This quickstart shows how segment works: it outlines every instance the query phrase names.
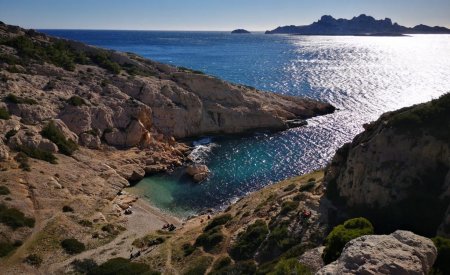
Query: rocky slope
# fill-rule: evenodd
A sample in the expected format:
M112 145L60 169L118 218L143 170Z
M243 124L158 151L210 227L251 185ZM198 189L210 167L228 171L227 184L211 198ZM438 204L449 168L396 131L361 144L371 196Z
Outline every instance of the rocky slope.
M335 274L401 274L429 274L437 256L437 252L436 248L431 240L414 234L407 231L397 231L389 235L368 235L357 238L348 242L338 260L324 267L317 272L316 275Z
M387 36L407 34L450 34L450 29L436 26L432 27L421 24L411 28L402 26L396 23L392 23L392 20L388 18L380 20L377 20L373 17L362 14L351 19L336 19L331 16L327 15L322 16L320 20L309 25L301 26L282 26L270 31L267 31L266 34L289 34L312 35L376 35Z
M391 232L396 229L407 229L426 236L434 236L438 233L449 236L450 230L450 93L433 101L382 115L380 119L372 123L365 125L365 131L354 138L353 142L346 144L338 150L332 161L326 170L325 181L327 185L327 194L335 203L339 207L338 216L345 213L351 216L355 216L363 214L373 222L376 229L381 232Z
M62 250L60 243L64 238L77 238L90 250L94 251L110 242L134 221L139 224L135 217L124 217L124 212L136 199L120 191L131 182L139 180L147 174L169 170L185 161L189 147L176 141L183 138L209 134L236 134L258 129L275 130L287 129L294 119L304 119L334 111L331 105L310 100L273 94L230 83L184 68L177 68L154 62L135 55L104 50L79 43L50 37L36 32L0 23L0 258L0 269L7 274L47 272L56 265L68 259L69 255ZM151 229L171 220L154 210L142 212L141 219L149 219ZM40 270L22 262L29 255L37 255L43 262Z

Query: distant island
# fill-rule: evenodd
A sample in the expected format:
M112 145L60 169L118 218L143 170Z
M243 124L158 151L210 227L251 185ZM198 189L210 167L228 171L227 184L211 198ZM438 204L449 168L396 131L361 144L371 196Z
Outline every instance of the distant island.
M248 34L252 33L244 29L237 29L235 30L234 30L230 33L235 34Z
M450 29L437 26L433 27L421 24L411 28L400 25L396 23L392 23L391 19L387 18L379 20L364 14L358 16L351 19L336 19L329 15L322 16L320 20L309 25L298 26L292 25L279 27L270 31L266 31L266 34L287 34L310 35L347 35L370 36L401 36L407 34L450 34Z

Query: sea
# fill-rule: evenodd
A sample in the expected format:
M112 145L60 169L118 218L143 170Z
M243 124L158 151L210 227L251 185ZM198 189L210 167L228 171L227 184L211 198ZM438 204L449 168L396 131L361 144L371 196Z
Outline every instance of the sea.
M219 209L249 193L281 180L325 167L337 149L363 130L363 124L376 120L381 114L407 106L428 101L450 91L450 35L414 35L403 37L375 37L268 35L262 33L242 34L232 34L225 32L130 31L66 30L40 30L51 35L76 40L92 45L125 52L132 52L153 60L168 64L196 69L231 82L252 86L264 91L310 98L331 103L338 109L334 114L309 119L307 126L276 133L262 132L240 137L199 137L192 155L196 162L206 164L212 172L207 180L199 184L194 183L179 168L170 173L149 176L127 191L138 195L160 209L183 219L207 209Z

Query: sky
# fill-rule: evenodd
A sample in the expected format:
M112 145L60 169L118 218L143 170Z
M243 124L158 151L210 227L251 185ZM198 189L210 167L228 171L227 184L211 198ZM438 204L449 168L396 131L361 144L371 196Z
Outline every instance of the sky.
M309 24L317 20L323 15L331 15L337 18L351 18L362 13L373 16L378 19L388 17L402 25L413 26L421 23L434 26L435 25L450 27L450 0L69 0L0 0L0 20L8 24L19 25L26 28L47 29L103 29L126 30L210 30L227 31L238 28L243 28L255 31L262 31L285 25L300 25Z

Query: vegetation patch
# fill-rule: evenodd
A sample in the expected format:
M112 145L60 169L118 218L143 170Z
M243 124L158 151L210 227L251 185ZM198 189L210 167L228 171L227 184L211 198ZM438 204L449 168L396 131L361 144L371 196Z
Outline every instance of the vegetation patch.
M232 219L232 216L229 214L223 214L225 215L220 215L216 217L212 220L209 223L204 229L204 233L205 232L214 228L218 226L226 224L226 223Z
M445 274L450 274L450 239L438 236L434 238L431 239L437 248L438 252L437 258L434 264L432 269L431 274L437 275L440 274L444 275Z
M182 248L184 257L186 257L190 255L195 251L196 248L197 247L189 243L186 243L182 245Z
M57 160L56 155L55 157L53 153L38 148L34 148L22 145L16 148L18 151L23 153L30 157L37 159L46 161L52 164L57 164ZM22 162L24 160L22 156L20 156Z
M132 245L138 248L141 248L155 246L164 243L166 239L166 237L149 235L142 238L137 239L133 241Z
M260 257L262 261L266 261L277 257L287 250L292 247L297 243L296 239L292 237L288 229L288 225L286 223L282 223L282 224L271 226L270 234L264 242L260 250Z
M0 195L9 195L10 193L10 191L8 187L2 185L1 187L0 185Z
M16 247L12 244L8 242L0 242L0 258L3 257L4 257L11 253Z
M87 105L86 101L82 98L78 96L74 96L70 97L67 101L67 103L73 106L79 107L80 106Z
M207 270L211 264L213 260L213 257L207 256L203 256L197 258L192 262L190 266L187 267L183 273L185 275L198 275L205 274Z
M232 258L236 260L247 260L252 258L259 247L264 240L266 236L269 232L268 228L266 224L263 220L258 220L253 224L248 226L246 231L240 233L237 238L236 242L231 248L229 253Z
M42 259L39 255L35 254L29 254L24 260L24 262L30 265L38 267L42 264L43 260Z
M284 201L281 206L280 216L281 215L285 215L292 211L296 210L299 204L299 202L297 201Z
M77 150L78 146L74 141L66 139L66 138L62 132L58 129L53 121L50 121L44 128L41 133L43 137L44 137L50 140L55 143L58 147L59 151L64 154L69 156L73 154L73 152Z
M74 238L70 238L64 240L60 243L62 248L69 254L78 254L84 251L85 249L85 245Z
M242 274L251 275L256 273L257 269L257 267L254 261L241 261L234 264L230 265L218 270L216 270L210 273L212 275L221 275L238 274Z
M325 241L325 248L322 257L326 265L336 260L340 255L345 245L351 240L359 237L365 235L369 235L374 233L374 229L371 223L367 219L363 218L356 218L345 221L342 225L335 226L327 237Z
M27 218L24 213L23 214L20 210L13 208L9 208L5 205L4 204L0 204L0 223L2 223L6 225L15 230L16 229L22 227L30 227L30 228L34 227L35 221L33 218Z
M190 69L185 67L178 67L179 70L183 72L191 73L196 74L200 74L204 75L205 73L201 71L197 70Z
M108 52L104 51L100 51L98 52L89 56L94 63L103 68L114 74L119 74L122 68L119 64L111 60L111 54Z
M19 152L15 157L14 159L19 163L19 168L20 168L24 171L31 171L31 166L30 168L28 157L25 153L21 152Z
M8 109L7 109L3 107L1 107L0 110L0 119L2 120L6 120L10 119L10 115Z
M83 274L87 274L91 272L96 268L98 267L97 263L94 260L90 259L82 259L84 260L75 259L71 264L75 272L77 272Z
M20 97L10 93L5 97L4 101L10 103L17 104L21 104L34 105L39 103L35 100L30 98Z
M217 226L205 232L198 236L197 240L196 238L195 244L197 247L199 246L203 247L205 251L210 251L215 248L223 241L224 237L224 236L221 232L221 228Z
M293 190L294 188L295 190L296 185L293 183L290 184L283 189L283 191L288 192Z
M65 212L74 212L74 209L72 207L65 205L64 207L63 205L62 211Z
M87 274L90 275L132 275L130 274L137 275L156 275L161 273L151 270L149 266L143 263L136 263L124 258L113 258L98 266L90 270Z
M281 259L275 266L273 270L265 274L270 275L275 275L294 274L299 274L304 275L313 274L308 268L300 263L299 262L296 258L293 258L289 259Z

